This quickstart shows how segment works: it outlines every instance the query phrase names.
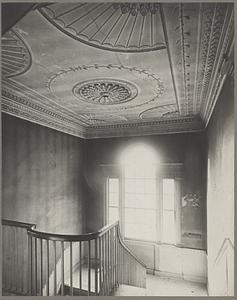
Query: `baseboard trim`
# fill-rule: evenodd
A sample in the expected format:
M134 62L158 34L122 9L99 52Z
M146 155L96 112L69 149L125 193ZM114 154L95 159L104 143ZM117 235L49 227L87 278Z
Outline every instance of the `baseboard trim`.
M165 278L169 278L180 279L192 282L201 283L207 284L207 278L202 276L193 275L187 274L183 274L175 273L164 271L156 270L147 268L147 273L153 275Z

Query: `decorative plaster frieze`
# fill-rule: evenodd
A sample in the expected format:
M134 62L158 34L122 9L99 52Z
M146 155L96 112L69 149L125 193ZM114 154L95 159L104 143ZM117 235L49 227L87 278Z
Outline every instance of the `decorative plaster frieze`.
M19 101L25 101L25 103L29 103L29 105L35 105L45 110L45 111L54 112L60 116L65 116L66 118L75 122L81 126L89 125L90 124L84 121L86 120L81 119L78 115L68 110L61 106L55 101L44 96L38 93L34 90L14 80L10 79L3 79L2 82L2 88L3 92L1 93L7 92L13 95L15 96L13 97L18 97Z
M233 10L227 10L225 16L225 27L221 29L223 33L218 46L220 48L219 53L216 57L215 64L212 71L212 74L208 88L207 95L201 104L201 109L200 114L206 125L207 126L216 103L226 78L228 75L233 76L234 64L234 29Z
M192 114L196 115L200 115L205 124L210 117L211 109L215 101L215 96L220 88L227 73L233 71L233 59L230 59L229 50L233 42L234 31L233 8L233 3L194 3L196 5L189 3L162 4L164 15L166 20L165 25L167 29L168 43L168 48L171 54L171 65L174 70L174 78L177 91L180 115L183 116Z
M85 133L85 129L79 123L66 115L58 113L59 112L51 109L33 102L31 98L24 97L11 90L2 87L2 112L13 115L20 118L51 128L79 137L83 137Z
M86 134L86 138L90 139L91 138L98 138L130 136L149 135L167 134L174 133L194 132L203 130L203 124L200 118L196 117L182 117L184 118L172 119L163 119L158 121L140 122L139 123L135 122L119 124L115 124L96 126L92 126L87 129Z
M213 85L213 81L215 81L216 71L219 68L220 60L225 52L226 44L227 43L223 43L228 34L225 30L226 28L226 22L231 21L226 19L228 16L228 10L226 6L220 4L216 4L214 8L209 6L205 11L204 9L203 21L205 25L202 29L201 33L203 37L201 41L201 51L200 55L201 65L201 70L197 79L198 83L198 88L199 90L197 94L198 96L196 100L197 104L199 103L202 107L206 105L207 99L210 93L209 85Z
M46 117L42 114L26 107L24 107L21 105L14 104L6 98L2 97L2 102L1 106L2 112L31 122L34 123L65 133L75 136L80 137L84 137L84 131L80 130L78 127L74 128L55 119Z
M197 110L206 124L210 116L210 109L215 101L215 96L217 95L217 91L220 87L221 83L228 72L229 72L228 67L223 69L221 65L225 65L228 60L228 53L233 43L234 30L233 26L233 5L224 3L216 3L214 7L204 3L204 12L202 16L204 26L202 28L200 34L203 39L201 39L200 58L200 67L197 78L197 86L196 97L194 101L196 104Z
M83 138L111 137L127 135L129 136L136 135L159 134L175 133L180 132L198 131L202 130L202 123L198 118L194 117L183 118L182 120L172 118L139 123L135 122L130 122L130 123L123 119L120 120L121 116L117 116L120 123L116 124L104 124L103 119L100 119L101 126L97 125L88 126L88 125L83 126L78 120L71 117L66 113L64 114L60 112L60 106L58 111L51 107L47 107L39 102L34 102L34 98L28 98L26 94L25 96L20 95L18 91L11 90L10 88L5 86L2 90L2 110L3 112L29 121L38 124L60 131L65 133ZM96 116L88 117L84 116L90 124L94 124L88 119L99 118ZM114 116L111 115L111 122L114 122Z

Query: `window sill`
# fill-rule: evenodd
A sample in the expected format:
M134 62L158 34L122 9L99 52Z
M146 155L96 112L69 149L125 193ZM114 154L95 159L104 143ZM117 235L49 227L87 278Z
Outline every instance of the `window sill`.
M125 238L124 241L129 243L137 243L151 245L164 246L168 246L177 248L181 248L188 249L204 251L206 252L206 249L202 248L188 247L181 244L171 244L163 242L157 241L158 242L154 241L141 240L135 239Z

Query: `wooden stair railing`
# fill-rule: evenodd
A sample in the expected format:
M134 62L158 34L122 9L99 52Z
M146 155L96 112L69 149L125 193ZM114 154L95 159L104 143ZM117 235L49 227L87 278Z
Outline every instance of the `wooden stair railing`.
M35 224L25 223L2 219L2 286L4 291L7 292L22 295L28 295L29 293L28 272L29 274L28 265L28 237L27 230L31 228L35 228L37 226Z
M118 222L104 227L97 232L79 235L66 235L43 232L36 230L36 225L6 220L2 220L3 230L3 290L9 292L22 295L42 296L65 295L101 295L112 295L115 289L121 284L126 284L141 287L145 287L146 267L126 246L121 237Z

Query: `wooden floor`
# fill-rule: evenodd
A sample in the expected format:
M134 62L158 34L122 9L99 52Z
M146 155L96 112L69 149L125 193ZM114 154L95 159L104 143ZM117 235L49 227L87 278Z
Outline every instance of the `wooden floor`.
M116 291L114 296L207 296L207 292L205 284L191 282L180 279L161 278L161 277L151 275L147 275L146 285L147 284L146 289L133 287L132 286L122 285Z
M164 278L147 274L146 285L146 289L125 285L120 285L118 289L116 289L114 296L207 296L207 290L205 284L191 282L180 279ZM88 286L86 273L83 269L83 273L82 288L87 290ZM74 274L74 287L79 287L77 281L78 275L76 271ZM18 296L15 294L6 292L2 294L5 296ZM95 290L94 284L91 285L91 291ZM69 285L69 279L65 283ZM91 276L94 277L94 271Z

